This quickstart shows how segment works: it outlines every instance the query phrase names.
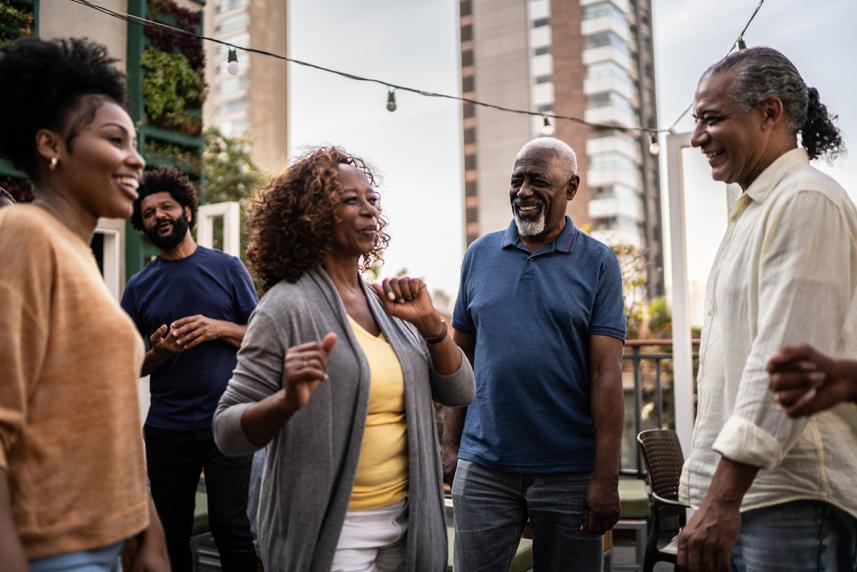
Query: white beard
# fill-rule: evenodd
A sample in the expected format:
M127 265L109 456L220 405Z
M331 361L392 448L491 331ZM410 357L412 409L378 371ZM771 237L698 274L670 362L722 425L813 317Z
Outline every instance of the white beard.
M521 218L518 213L514 213L514 218L519 235L529 237L538 235L545 231L545 214L543 209L539 214L537 219L533 220L526 220Z

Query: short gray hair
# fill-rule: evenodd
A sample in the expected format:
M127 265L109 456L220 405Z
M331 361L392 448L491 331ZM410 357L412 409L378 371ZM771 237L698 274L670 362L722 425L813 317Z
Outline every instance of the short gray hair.
M776 97L782 101L786 120L792 131L801 133L801 142L811 159L823 155L834 156L844 149L841 136L833 121L836 117L829 114L825 106L821 103L816 89L807 87L802 77L792 62L777 50L767 47L754 47L733 53L708 68L702 78L735 69L737 77L730 87L729 97L746 111L758 108L767 98Z
M523 145L516 157L516 162L525 153L535 148L546 148L552 150L556 156L565 162L567 168L570 176L577 174L577 159L576 154L570 145L559 139L552 137L540 137L531 140Z

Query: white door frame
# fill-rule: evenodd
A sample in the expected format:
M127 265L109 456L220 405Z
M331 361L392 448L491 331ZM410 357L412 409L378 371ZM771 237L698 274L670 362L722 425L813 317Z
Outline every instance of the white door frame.
M201 205L198 210L197 231L197 242L201 245L209 248L213 248L213 233L214 219L223 217L223 251L234 256L240 256L240 207L237 201L226 202Z

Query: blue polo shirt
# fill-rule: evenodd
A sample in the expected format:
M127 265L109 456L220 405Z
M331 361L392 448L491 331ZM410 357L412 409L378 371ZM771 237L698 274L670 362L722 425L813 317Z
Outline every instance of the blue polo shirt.
M169 325L177 319L200 314L210 318L245 325L258 300L250 275L240 259L217 250L198 246L191 256L170 262L159 257L129 280L120 304L146 339L163 324ZM150 374L151 404L146 422L146 426L171 430L193 430L210 428L215 409L236 365L237 348L220 339L209 341L171 357Z
M568 216L561 234L551 243L531 254L520 240L513 220L506 230L485 235L472 244L464 256L459 292L453 315L453 327L462 332L476 335L475 357L476 395L468 410L458 457L499 470L518 473L590 472L596 455L590 396L589 340L592 335L610 336L624 341L625 325L621 273L617 259L606 245L577 230Z

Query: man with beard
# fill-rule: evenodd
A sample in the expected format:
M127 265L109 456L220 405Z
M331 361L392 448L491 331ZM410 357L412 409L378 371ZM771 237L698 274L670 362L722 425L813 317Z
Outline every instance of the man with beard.
M208 502L209 524L225 570L256 570L257 562L246 513L252 457L226 458L215 446L211 429L213 413L236 364L236 353L258 299L248 272L238 258L196 244L190 232L197 215L197 199L186 177L173 168L163 168L144 174L132 216L132 225L160 250L160 256L130 279L120 302L143 336L152 342L142 368L142 375L150 375L151 404L144 430L148 471L153 499L164 526L170 558L174 571L192 571L190 544L196 491L200 474L204 470Z
M468 409L447 410L444 435L444 459L448 472L457 457L457 469L452 489L455 512L455 570L507 570L528 519L532 529L535 570L600 570L602 535L615 524L619 517L618 477L623 415L621 360L625 326L620 267L610 248L576 229L565 208L578 189L575 152L563 141L543 137L525 144L517 156L511 178L510 198L514 219L506 230L485 235L471 245L463 260L460 287L453 317L455 339L473 363L476 377L476 397Z

